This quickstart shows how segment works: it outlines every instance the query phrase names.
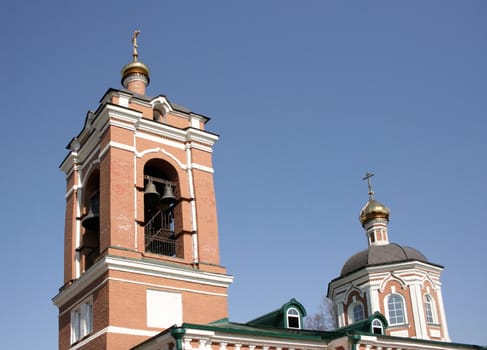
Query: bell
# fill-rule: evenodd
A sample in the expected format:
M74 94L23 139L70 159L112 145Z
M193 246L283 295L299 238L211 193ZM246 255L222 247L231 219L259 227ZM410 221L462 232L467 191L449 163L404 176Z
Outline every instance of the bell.
M164 188L164 191L161 197L161 200L163 203L172 204L176 201L176 198L173 193L172 186L173 185L167 184L166 184Z
M150 179L146 186L144 192L144 198L146 201L154 203L160 199L160 196L156 189L156 187L152 181Z
M83 218L81 222L83 227L90 230L99 230L99 215L98 213L94 213L94 212L91 207L87 215Z

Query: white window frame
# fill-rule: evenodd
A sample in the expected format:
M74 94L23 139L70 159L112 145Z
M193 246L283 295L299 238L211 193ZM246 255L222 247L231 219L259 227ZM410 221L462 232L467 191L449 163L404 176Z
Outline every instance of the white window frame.
M291 307L287 309L286 314L286 322L287 328L294 329L301 329L301 314L298 309L294 307ZM290 323L289 320L291 318L297 318L298 322L298 327L291 327L289 323Z
M382 322L378 319L374 319L371 324L371 332L372 334L376 334L383 335L384 333L384 326ZM377 329L380 329L380 333L375 333L376 328Z
M409 322L408 321L406 306L405 300L404 298L401 294L397 293L390 293L384 300L385 308L387 317L389 324L389 326L398 326L405 325ZM390 314L391 310L389 308L389 301L392 297L396 297L400 298L403 317L403 322L393 322L393 321Z
M425 313L426 323L429 324L435 324L437 323L436 310L435 303L433 297L429 294L428 293L424 295L424 301Z
M82 339L93 332L93 301L91 297L76 305L71 311L71 344L72 344Z
M349 306L348 311L349 324L356 323L354 322L359 322L365 319L366 317L365 312L365 308L362 302L354 302ZM358 307L359 305L362 309L362 317L360 320L356 320L355 317L355 308Z

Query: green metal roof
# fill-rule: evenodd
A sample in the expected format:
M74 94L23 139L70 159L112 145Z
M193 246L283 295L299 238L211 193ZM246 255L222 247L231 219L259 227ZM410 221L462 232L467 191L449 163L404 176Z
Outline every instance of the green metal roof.
M383 326L383 331L388 327L388 323L386 318L380 312L376 312L368 318L358 322L353 323L347 326L339 328L338 330L345 332L348 334L353 333L353 334L358 332L372 334L371 328L372 330L372 323L375 319L379 319Z
M286 328L286 320L287 310L290 308L295 308L299 311L301 320L302 322L302 318L306 316L306 311L303 305L296 300L293 297L290 301L284 304L278 309L261 316L246 323L247 325L258 326L275 327L282 328Z
M181 325L182 328L191 329L205 330L217 332L221 332L238 334L260 336L264 336L295 339L320 340L331 340L346 335L344 332L336 331L322 331L286 328L280 328L245 324L230 322L222 322L218 323L215 323L204 325L185 323Z
M154 341L160 336L165 334L170 333L176 341L176 350L183 350L182 339L187 330L198 330L211 331L216 333L220 332L228 334L285 339L290 339L323 342L327 343L337 338L348 337L352 345L358 344L362 336L373 336L381 340L386 340L406 342L412 343L417 346L423 344L427 344L435 346L441 346L447 349L454 349L487 350L487 347L482 346L438 341L373 334L372 329L372 324L374 320L379 320L382 324L384 332L388 326L387 320L381 313L376 312L368 318L344 327L329 331L289 328L285 327L283 321L289 308L293 307L297 309L301 312L301 316L305 316L306 312L304 308L298 301L293 298L278 309L257 318L246 323L239 323L231 322L226 318L215 321L209 324L202 324L184 323L180 326L174 326L132 348L132 350L143 348L144 344Z

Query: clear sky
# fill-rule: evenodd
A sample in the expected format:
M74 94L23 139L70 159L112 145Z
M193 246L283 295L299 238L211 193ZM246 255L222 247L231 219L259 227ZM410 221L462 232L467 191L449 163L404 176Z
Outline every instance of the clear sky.
M212 118L206 129L222 135L214 151L214 162L222 262L236 279L229 292L230 320L244 322L276 308L295 296L311 313L316 310L330 280L337 277L346 258L368 246L357 215L367 200L367 185L361 180L366 171L374 172L373 184L377 199L391 208L390 241L420 249L432 262L445 266L442 287L450 334L455 342L486 344L485 317L487 313L486 228L487 1L248 1L1 1L0 12L2 78L0 82L2 171L1 232L4 248L0 258L3 281L0 293L3 304L0 317L2 349L57 348L57 309L50 301L62 284L65 177L58 167L66 154L65 145L81 130L87 110L97 108L99 99L109 87L120 88L120 68L131 60L131 32L139 28L139 58L152 69L148 95L166 95L170 100Z

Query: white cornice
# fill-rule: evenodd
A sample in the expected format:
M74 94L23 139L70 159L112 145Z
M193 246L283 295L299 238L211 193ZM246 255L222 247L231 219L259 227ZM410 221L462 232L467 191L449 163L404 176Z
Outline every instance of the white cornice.
M447 344L439 342L438 343L421 341L414 338L410 340L406 337L389 337L385 338L377 337L369 337L361 335L360 340L358 344L367 346L368 345L373 346L377 348L382 346L383 349L386 348L404 349L411 350L431 350L460 349L472 349L472 346L468 345L464 347L460 346L463 344L455 344L455 346L451 346Z
M82 347L98 337L107 333L112 333L130 335L142 336L146 337L150 337L154 336L160 332L156 331L148 331L146 330L129 328L112 326L109 326L93 334L72 346L69 350L76 350L82 348Z
M251 334L247 335L236 332L227 331L223 332L203 330L190 328L189 327L185 329L184 341L189 340L202 340L211 341L211 343L225 343L232 344L253 345L257 347L264 346L275 348L302 349L324 349L324 342L323 340L284 338L279 338L271 336Z
M77 152L70 151L66 157L63 161L60 166L60 170L64 172L66 176L68 176L72 173L75 163L76 165L77 159Z
M151 131L147 130L136 130L135 137L148 140L161 144L168 145L180 149L184 149L184 145L185 139L183 134L183 137L180 133L174 134L176 133L167 132L170 130L160 131Z
M111 104L106 104L100 114L108 113L109 117L115 118L131 123L140 119L142 119L142 112L138 111L132 109Z
M212 337L215 335L215 331L196 329L192 328L188 328L186 329L185 330L185 337L193 338L196 337Z
M136 132L138 137L150 138L153 137L158 142L164 143L171 142L171 146L181 148L185 142L197 142L191 146L208 152L212 152L212 147L219 137L207 131L194 128L181 129L163 123L159 123L144 118L141 112L128 108L112 104L105 100L102 105L92 120L88 120L79 137L82 146L77 155L77 160L74 156L74 152L70 153L60 166L63 172L68 174L76 162L83 163L94 146L100 140L101 136L107 127L114 126L134 131ZM156 100L170 106L167 99L161 97ZM191 115L195 117L199 115Z
M82 294L78 294L76 298L72 304L67 308L63 311L59 313L59 317L67 313L70 313L72 309L76 307L85 300L92 298L93 294L101 287L107 283L109 279L107 277L89 290L86 291Z
M205 272L200 270L190 269L145 261L135 260L130 260L122 258L109 256L104 259L108 265L108 269L146 275L161 277L178 280L227 288L233 281L233 276L224 274Z
M100 138L99 133L95 131L88 137L82 146L79 151L78 159L78 163L81 164L85 162L88 158L91 158L98 147Z
M137 122L136 127L139 132L144 132L157 135L163 137L167 137L172 138L178 141L183 142L185 141L185 134L184 130L162 123L158 123L151 120L142 118Z
M145 139L180 149L188 147L211 153L213 152L212 146L220 138L212 133L195 128L182 129L162 123L158 123L148 119L143 118L142 113L129 108L114 105L104 101L105 104L99 109L92 119L88 120L83 130L79 135L82 145L78 152L71 151L63 161L60 166L61 169L68 177L72 172L74 168L78 163L82 168L86 168L86 162L90 159L99 159L100 155L93 158L93 153L98 151L98 144L104 132L111 126L121 128L135 132L136 137ZM208 172L213 173L213 169L202 165L194 164L192 166L197 169ZM160 103L165 103L169 106L167 99L161 97L156 99ZM135 149L134 152L140 153L145 151L138 152ZM126 146L124 149L129 150Z
M202 143L207 145L211 147L219 138L219 136L205 131L193 128L188 128L190 129L186 129L186 137L187 141L194 141Z
M213 151L212 147L210 146L201 145L201 144L195 142L191 142L186 144L186 147L197 149L205 152L212 153Z
M211 148L219 138L217 135L210 133L206 131L194 128L181 129L162 123L156 123L153 121L142 118L138 120L135 126L137 130L137 136L147 138L147 136L143 134L157 135L157 138L164 137L172 139L181 142L189 142L193 141L199 143L199 145L193 145L194 148L198 147L205 151L211 151Z
M333 280L329 285L344 284L355 281L363 277L370 279L378 277L381 274L387 274L391 272L398 273L409 273L413 270L423 271L427 271L429 273L440 274L443 268L435 265L423 262L417 261L407 261L403 262L393 263L366 267L355 272L349 275Z
M229 295L226 293L221 293L209 292L196 289L187 288L179 287L173 287L162 284L147 283L143 282L135 281L127 279L117 278L111 278L108 278L109 281L113 281L132 284L137 285L141 285L152 288L156 288L175 292L179 292L183 291L187 292L207 295L214 296L221 296L226 297Z
M60 308L72 298L78 294L82 290L86 288L91 284L105 272L107 271L103 259L95 264L86 272L77 279L73 281L71 285L66 287L59 292L52 300L55 305Z
M192 166L193 169L196 169L201 171L208 172L213 174L214 173L214 169L209 167L204 166L199 164L193 163Z
M124 129L131 131L134 131L135 129L134 125L115 119L110 119L108 123L107 122L107 127L110 126L114 126L119 128Z
M329 285L329 291L331 296L338 295L348 289L351 283L355 286L360 286L361 289L368 286L379 288L383 281L391 275L391 273L400 278L408 285L416 283L421 283L424 279L426 275L435 280L436 286L441 286L440 278L440 274L443 268L438 266L423 262L417 261L405 261L407 262L394 263L377 266L372 266L364 268L344 277L333 280Z
M79 291L86 288L105 273L110 270L126 272L176 280L189 282L206 285L228 288L233 281L233 276L224 274L206 272L199 270L189 269L171 265L138 260L134 260L112 256L105 256L94 265L79 278L53 298L53 302L56 306L60 307L77 295Z

